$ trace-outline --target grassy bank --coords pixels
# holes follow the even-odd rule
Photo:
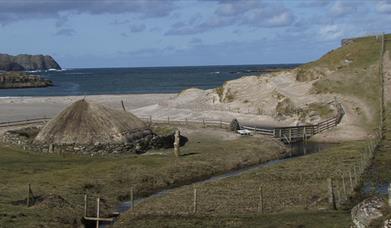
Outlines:
[[[334,228],[345,227],[349,227],[350,222],[349,213],[339,211],[337,212],[303,212],[284,213],[261,215],[256,216],[252,215],[244,216],[195,216],[148,216],[148,215],[140,217],[134,218],[131,224],[135,227],[205,227],[245,227],[270,228],[315,227]],[[119,224],[119,226],[128,227],[124,224]]]
[[[278,143],[269,139],[261,137],[247,137],[243,138],[234,136],[229,132],[219,129],[200,129],[191,129],[185,135],[189,137],[189,143],[182,148],[183,156],[175,159],[171,150],[163,150],[153,151],[148,155],[130,155],[95,157],[91,157],[70,155],[63,157],[57,155],[35,154],[4,146],[0,146],[0,224],[9,227],[37,227],[70,226],[78,223],[82,215],[83,197],[84,193],[88,193],[91,197],[90,205],[94,203],[94,197],[100,196],[102,200],[102,208],[104,212],[112,212],[119,201],[127,199],[130,187],[134,188],[136,196],[146,195],[157,190],[182,184],[244,166],[258,163],[277,158],[283,155],[282,149]],[[27,186],[30,182],[34,195],[39,196],[35,205],[28,208],[25,205]],[[186,129],[182,129],[185,134]]]
[[[253,172],[236,177],[229,178],[216,182],[183,187],[162,197],[152,198],[138,205],[133,212],[128,212],[121,220],[118,226],[131,225],[134,220],[138,221],[142,217],[147,215],[170,216],[178,215],[191,217],[193,208],[193,188],[197,189],[198,210],[196,216],[244,216],[253,215],[257,221],[256,215],[259,215],[259,208],[260,186],[262,186],[263,194],[263,207],[264,213],[269,213],[265,217],[271,216],[275,213],[294,214],[301,211],[322,214],[319,210],[327,211],[329,207],[328,200],[327,178],[333,178],[335,187],[338,191],[342,191],[342,174],[349,192],[349,181],[348,174],[360,159],[360,151],[367,145],[363,142],[355,141],[335,144],[320,152],[289,160],[263,168]],[[344,221],[350,221],[349,213],[342,210],[340,215]]]

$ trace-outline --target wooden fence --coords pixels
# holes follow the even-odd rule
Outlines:
[[[0,123],[0,127],[3,127],[18,126],[31,124],[44,123],[48,122],[51,118],[46,118],[46,117],[44,118],[39,118],[29,119],[14,121],[2,122]]]
[[[341,104],[335,101],[336,102],[337,112],[336,116],[320,122],[317,124],[313,125],[291,126],[287,127],[267,128],[258,127],[247,125],[240,126],[242,129],[246,129],[251,131],[255,134],[265,135],[277,138],[288,144],[307,139],[316,134],[320,133],[336,126],[339,124],[344,114],[344,111]],[[152,116],[146,117],[138,117],[149,124],[155,123],[166,124],[189,125],[200,125],[204,127],[210,127],[229,128],[231,123],[221,120],[206,120],[208,119],[194,120],[188,119],[186,118],[181,120],[175,119],[171,119],[168,116],[167,119],[153,119]],[[17,126],[40,123],[45,123],[51,119],[50,118],[41,118],[29,119],[17,121],[1,122],[0,127],[4,127]]]
[[[318,124],[286,127],[280,127],[271,129],[259,128],[248,126],[240,126],[244,129],[250,130],[258,134],[269,135],[282,140],[283,142],[288,144],[303,140],[305,140],[314,135],[322,132],[334,127],[338,125],[342,119],[345,113],[343,108],[341,104],[335,101],[337,109],[337,114],[333,117],[320,122]]]

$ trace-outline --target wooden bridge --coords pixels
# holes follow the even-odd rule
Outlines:
[[[246,129],[252,131],[256,134],[268,135],[277,138],[281,139],[284,143],[288,144],[300,141],[305,140],[316,134],[323,132],[334,127],[338,125],[342,119],[345,113],[343,108],[340,103],[336,102],[337,113],[335,116],[325,120],[313,125],[290,126],[288,127],[280,127],[268,129],[264,128],[260,128],[248,126],[241,126],[240,125],[241,129]]]

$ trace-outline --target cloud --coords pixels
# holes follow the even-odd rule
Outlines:
[[[300,2],[299,7],[313,8],[324,7],[330,4],[331,1],[327,0],[306,0],[308,1],[304,1]]]
[[[262,1],[244,0],[231,1],[229,0],[219,0],[217,6],[217,7],[212,15],[201,21],[201,17],[195,15],[187,21],[179,21],[173,24],[169,30],[164,35],[187,35],[203,33],[226,27],[238,25],[253,27],[282,27],[290,25],[295,22],[296,18],[294,14],[289,10],[277,5],[262,4]]]
[[[343,37],[344,35],[344,33],[340,26],[336,25],[327,25],[320,28],[319,33],[320,39],[326,41],[339,39]]]
[[[130,31],[134,33],[142,32],[146,29],[146,25],[144,24],[134,24],[130,25]]]
[[[235,1],[222,1],[218,2],[220,3],[218,7],[215,11],[216,15],[223,16],[236,16],[242,14],[251,10],[252,9],[257,8],[261,6],[261,2],[256,0],[239,0]]]
[[[202,44],[203,42],[204,41],[200,38],[194,38],[196,37],[192,38],[189,42],[190,44],[195,45]]]
[[[281,8],[271,7],[273,8],[265,9],[258,9],[251,12],[251,14],[243,19],[242,24],[246,24],[251,26],[262,27],[282,27],[290,25],[294,23],[296,18],[292,12],[286,9],[282,8]]]
[[[355,4],[355,2],[347,2],[337,1],[331,6],[330,11],[332,15],[338,17],[345,16],[353,12],[357,11],[357,7]]]
[[[65,29],[61,29],[57,31],[55,35],[60,36],[73,36],[75,32],[75,30],[71,29],[63,28]]]
[[[387,0],[380,0],[382,1],[378,1],[376,5],[376,10],[381,13],[388,14],[390,14],[391,12],[391,1]]]
[[[169,15],[175,8],[174,1],[162,0],[117,0],[113,1],[105,0],[82,0],[78,1],[64,0],[27,0],[21,1],[15,0],[5,1],[1,0],[0,3],[0,23],[5,24],[17,20],[33,18],[55,18],[59,17],[61,13],[66,12],[96,14],[112,14],[131,13],[150,18],[163,17]]]

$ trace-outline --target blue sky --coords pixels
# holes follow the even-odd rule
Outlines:
[[[391,32],[391,0],[363,0],[359,1],[349,0],[330,1],[324,0],[277,0],[273,1],[259,0],[121,0],[0,0],[0,53],[17,54],[23,53],[52,55],[64,68],[87,67],[123,67],[156,66],[211,65],[243,64],[300,63],[317,59],[330,50],[339,47],[341,38],[386,32]]]

